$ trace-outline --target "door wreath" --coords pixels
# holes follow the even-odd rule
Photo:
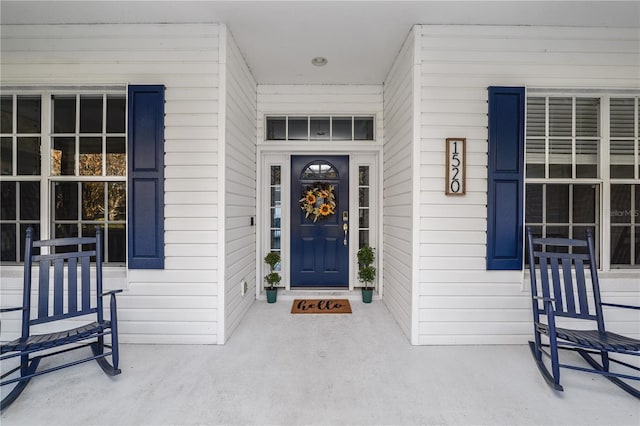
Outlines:
[[[335,213],[336,205],[334,192],[335,188],[334,186],[323,182],[318,182],[307,186],[302,193],[302,198],[299,200],[301,208],[306,213],[305,218],[312,216],[314,224],[319,219],[326,219]]]

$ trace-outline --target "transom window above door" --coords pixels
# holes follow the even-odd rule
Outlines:
[[[375,141],[374,128],[374,116],[300,116],[266,116],[266,141]]]

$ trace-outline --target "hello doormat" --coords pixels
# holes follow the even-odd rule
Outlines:
[[[349,301],[346,299],[294,299],[291,311],[292,314],[348,314],[352,313]]]

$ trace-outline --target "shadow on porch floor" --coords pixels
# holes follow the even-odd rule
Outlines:
[[[289,424],[361,425],[468,424],[515,425],[640,425],[640,403],[601,377],[563,370],[564,393],[553,393],[538,373],[527,346],[459,346],[412,347],[381,301],[368,305],[352,301],[353,315],[290,315],[290,301],[279,301],[275,306],[257,300],[225,346],[121,345],[121,367],[124,373],[113,380],[104,375],[96,363],[89,363],[35,378],[20,397],[1,417],[2,426],[25,424],[47,425]]]

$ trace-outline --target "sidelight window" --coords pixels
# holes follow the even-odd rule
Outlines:
[[[370,166],[359,166],[358,177],[358,233],[359,237],[358,244],[359,248],[370,245],[370,218],[371,212],[369,195],[370,196]]]
[[[269,226],[270,232],[270,241],[269,243],[270,251],[281,253],[282,249],[281,241],[282,235],[281,223],[282,215],[282,197],[281,166],[273,165],[270,168],[270,208],[269,206],[270,218]],[[280,271],[281,267],[281,263],[278,263],[275,268],[276,271]]]

